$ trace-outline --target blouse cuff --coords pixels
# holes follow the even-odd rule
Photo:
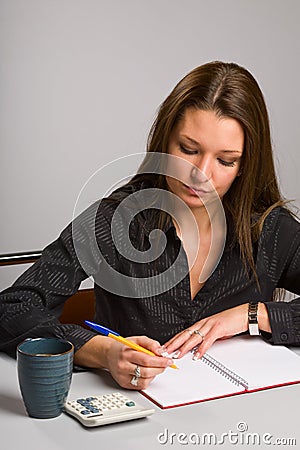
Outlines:
[[[288,345],[295,344],[297,340],[295,334],[294,322],[293,313],[289,302],[269,302],[265,304],[267,308],[272,334],[270,341],[275,344],[282,345]]]
[[[61,324],[54,328],[55,336],[70,341],[74,346],[74,353],[77,351],[86,343],[92,338],[96,336],[96,333],[79,326],[80,325],[68,324]]]

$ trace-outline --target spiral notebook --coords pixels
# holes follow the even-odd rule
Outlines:
[[[244,393],[273,388],[286,385],[300,383],[300,356],[283,346],[274,346],[264,341],[259,337],[247,336],[240,336],[229,339],[216,341],[206,354],[199,361],[193,361],[191,352],[175,362],[179,370],[167,370],[162,374],[156,377],[146,390],[140,392],[163,409],[225,397]]]

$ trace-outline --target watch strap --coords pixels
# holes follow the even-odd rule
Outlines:
[[[257,315],[258,309],[258,302],[250,302],[248,306],[248,324],[249,334],[252,335],[259,335],[260,333],[258,325],[258,319]]]

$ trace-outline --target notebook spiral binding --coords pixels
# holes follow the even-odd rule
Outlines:
[[[249,385],[247,381],[234,372],[229,369],[224,365],[217,360],[213,358],[213,357],[206,353],[206,354],[202,356],[201,361],[208,365],[223,376],[225,377],[234,384],[239,386],[243,386],[247,391],[249,389]]]

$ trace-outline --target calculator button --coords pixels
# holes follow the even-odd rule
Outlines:
[[[92,412],[88,410],[85,410],[81,411],[82,416],[83,415],[87,415],[91,413]]]
[[[128,401],[127,403],[126,401],[126,406],[130,407],[135,406],[135,403],[132,401]]]

